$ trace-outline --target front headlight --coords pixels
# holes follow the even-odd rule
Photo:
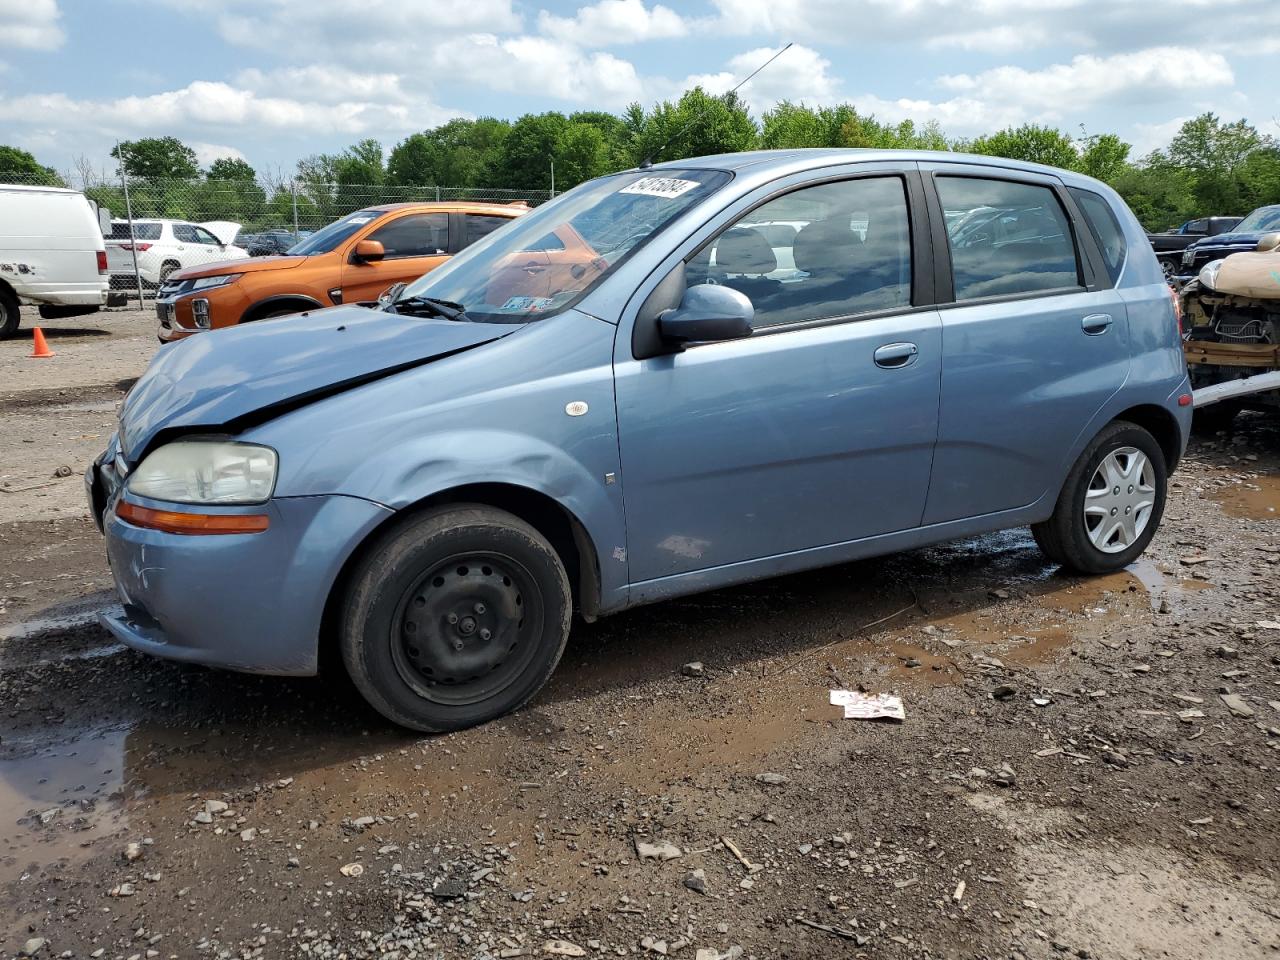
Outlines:
[[[278,459],[276,452],[269,447],[229,441],[192,439],[175,441],[160,447],[145,458],[128,478],[127,490],[138,496],[170,502],[192,504],[235,505],[263,503],[270,499],[277,473]]]
[[[191,291],[193,292],[208,289],[225,285],[237,280],[244,274],[229,274],[197,278],[192,283]]]
[[[1222,260],[1215,260],[1205,265],[1199,273],[1198,277],[1200,284],[1210,290],[1216,290],[1216,281],[1218,274],[1223,262]]]

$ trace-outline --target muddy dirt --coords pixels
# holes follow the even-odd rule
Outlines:
[[[465,733],[424,739],[389,728],[337,674],[303,681],[248,677],[146,659],[117,645],[91,619],[112,597],[100,539],[78,498],[80,480],[0,496],[0,955],[35,947],[37,957],[461,957],[569,956],[780,957],[1079,957],[1206,960],[1280,957],[1280,422],[1246,414],[1231,435],[1196,439],[1173,483],[1165,524],[1147,556],[1125,573],[1090,580],[1059,575],[1020,530],[667,603],[576,627],[558,674],[533,704],[511,717]],[[56,460],[81,471],[110,420],[116,382],[138,374],[152,346],[135,336],[133,358],[99,379],[76,354],[50,383],[0,389],[8,400],[0,435],[6,473],[34,479]],[[903,724],[842,720],[828,689],[859,688],[903,696]],[[0,371],[30,347],[0,343]],[[704,664],[702,677],[681,674],[691,660]]]

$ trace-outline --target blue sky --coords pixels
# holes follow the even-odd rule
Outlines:
[[[515,116],[531,110],[621,109],[629,102],[653,103],[698,82],[716,92],[727,89],[789,40],[796,46],[742,91],[757,115],[781,97],[817,105],[846,100],[884,120],[937,120],[948,134],[969,136],[1026,121],[1050,123],[1072,131],[1117,131],[1141,153],[1166,143],[1181,121],[1207,109],[1280,135],[1280,101],[1274,86],[1280,43],[1280,4],[1272,0],[768,0],[705,0],[701,2],[465,0],[457,3],[379,0],[0,0],[0,142],[22,146],[61,170],[82,156],[101,169],[114,139],[175,134],[195,146],[204,164],[221,155],[243,156],[260,169],[291,169],[297,158],[374,136],[388,148],[406,135],[456,116]]]

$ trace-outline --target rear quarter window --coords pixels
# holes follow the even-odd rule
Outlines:
[[[1127,254],[1127,247],[1122,228],[1110,204],[1099,194],[1073,186],[1069,191],[1083,215],[1089,229],[1102,252],[1108,273],[1113,285],[1118,282]]]

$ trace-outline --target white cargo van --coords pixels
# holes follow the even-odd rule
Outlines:
[[[108,270],[99,208],[80,192],[59,188],[10,185],[0,185],[0,339],[13,336],[19,325],[19,302],[38,304],[43,317],[65,317],[91,313],[108,304]]]

